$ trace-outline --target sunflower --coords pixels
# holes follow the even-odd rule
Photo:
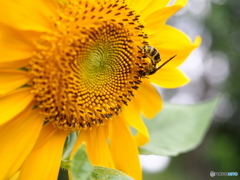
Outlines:
[[[0,103],[0,140],[1,146],[0,150],[1,168],[0,179],[9,179],[15,175],[19,179],[29,180],[46,179],[57,179],[64,145],[66,139],[70,133],[77,132],[78,137],[72,152],[74,154],[82,142],[86,143],[89,157],[93,165],[109,167],[123,171],[137,180],[141,179],[141,169],[138,157],[138,147],[149,141],[148,131],[141,118],[141,113],[148,118],[152,118],[162,107],[162,99],[150,82],[165,88],[174,88],[186,84],[189,80],[177,67],[183,62],[193,49],[199,46],[200,42],[199,36],[193,43],[183,32],[165,24],[166,20],[186,4],[186,0],[178,0],[172,5],[167,7],[169,0],[148,1],[144,0],[120,0],[114,1],[90,0],[14,0],[0,2]],[[171,57],[177,55],[174,59],[152,75],[142,75],[151,64],[150,58],[137,47],[151,46],[161,52],[162,64]],[[137,132],[133,135],[129,127],[134,128]]]

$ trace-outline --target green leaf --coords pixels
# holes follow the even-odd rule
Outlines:
[[[175,156],[181,153],[189,151],[197,147],[201,143],[210,124],[212,116],[213,116],[214,110],[219,98],[199,104],[195,105],[180,105],[166,104],[161,112],[152,120],[148,120],[144,119],[146,124],[149,129],[151,139],[149,143],[139,149],[141,154],[149,155],[151,154],[163,156]]]
[[[74,156],[71,162],[70,171],[71,171],[71,175],[73,180],[132,180],[134,179],[122,172],[117,170],[104,167],[96,166],[92,166],[88,158],[86,150],[86,145],[83,143]]]
[[[104,167],[96,166],[94,166],[94,170],[92,174],[93,179],[96,180],[132,180],[134,179],[124,173],[120,171]]]
[[[86,145],[84,144],[83,143],[76,153],[73,158],[71,162],[71,165],[70,170],[72,175],[72,179],[75,180],[85,180],[92,179],[91,176],[92,170],[93,172],[93,167],[88,159],[88,157],[86,151]]]

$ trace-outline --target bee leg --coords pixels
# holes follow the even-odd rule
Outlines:
[[[149,73],[149,75],[152,75],[153,74],[161,68],[158,68],[160,67],[156,68]]]
[[[139,46],[136,46],[142,51],[144,49]]]
[[[155,72],[161,68],[165,65],[175,57],[178,55],[175,55],[173,56],[165,62],[160,66],[158,68],[157,67]]]
[[[156,68],[153,69],[155,70],[153,70],[148,74],[150,75],[154,74],[156,72],[170,61],[175,57],[177,56],[175,55],[169,59],[160,66]]]

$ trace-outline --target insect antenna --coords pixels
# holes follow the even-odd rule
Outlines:
[[[160,66],[156,69],[158,70],[168,63],[170,61],[178,55],[175,55],[169,59]]]

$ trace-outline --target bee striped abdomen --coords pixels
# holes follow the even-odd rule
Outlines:
[[[157,54],[154,55],[153,58],[157,63],[160,62],[161,58],[160,60],[160,55],[157,51]]]
[[[158,54],[158,51],[154,48],[152,46],[148,46],[149,50],[149,54],[150,56],[154,56]]]
[[[158,51],[154,47],[150,46],[144,46],[143,49],[145,54],[151,59],[153,64],[155,64],[159,62],[160,62],[161,58],[160,60],[160,55]]]

